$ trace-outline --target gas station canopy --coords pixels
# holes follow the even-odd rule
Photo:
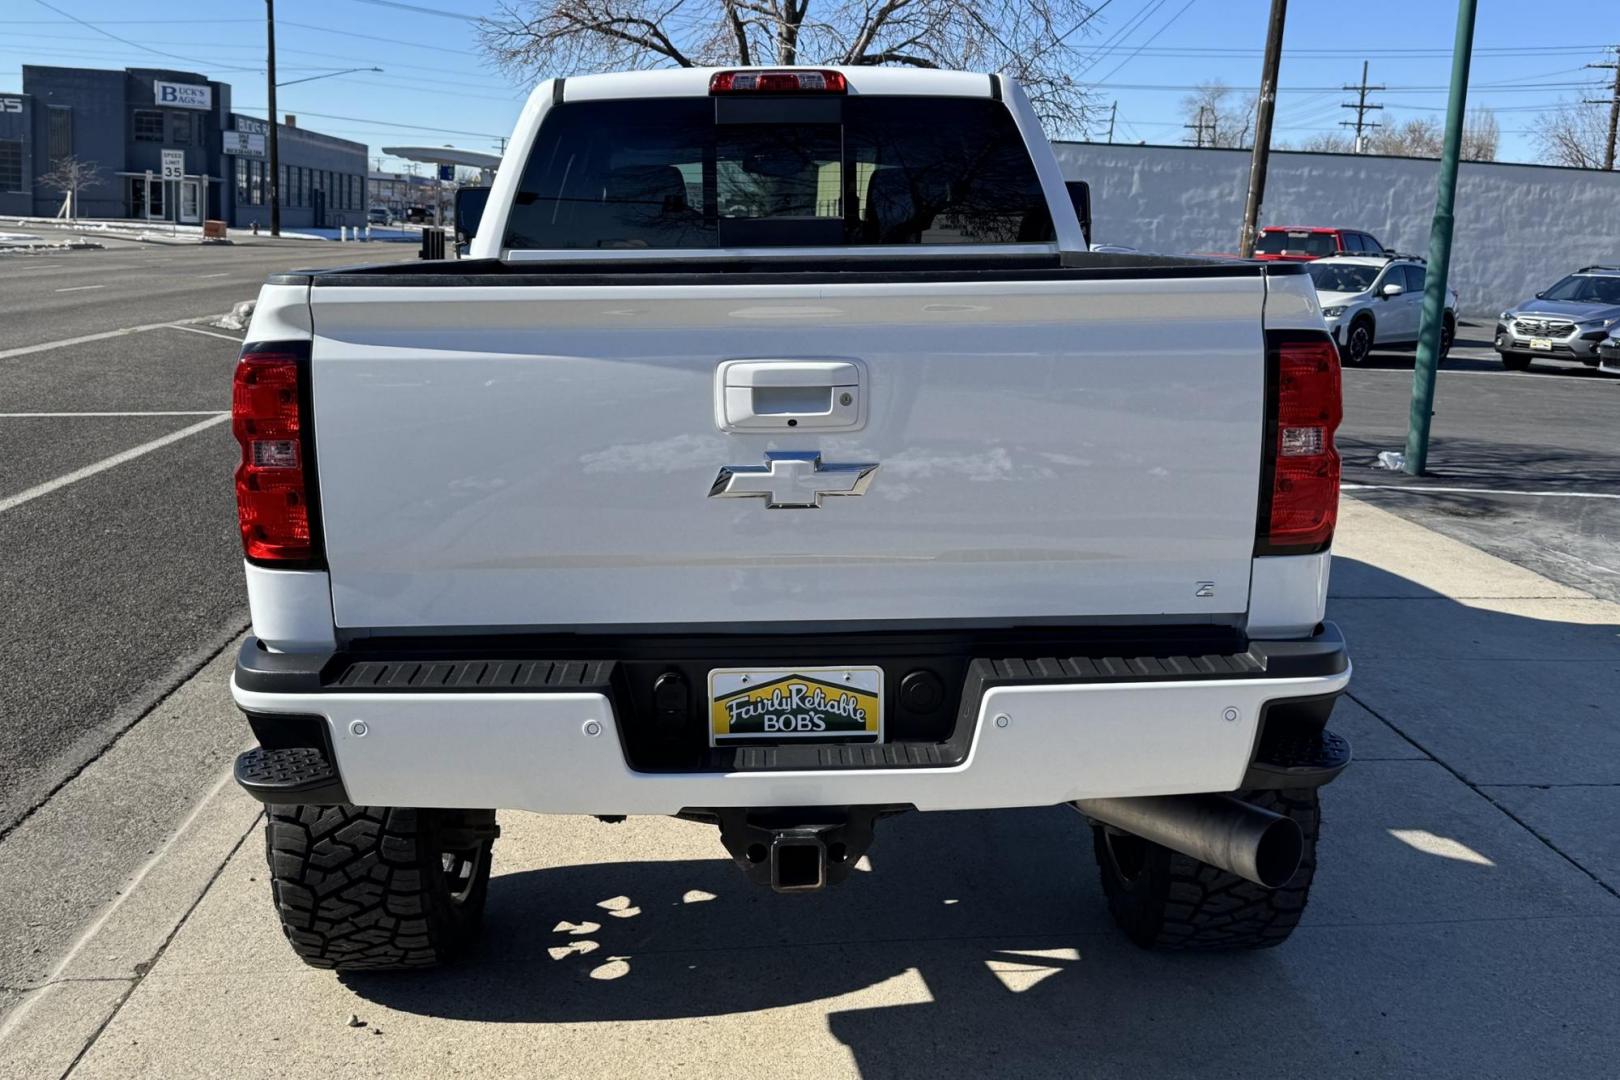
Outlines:
[[[400,146],[382,148],[382,153],[403,159],[436,165],[454,165],[493,171],[500,164],[500,155],[487,152],[444,146]]]

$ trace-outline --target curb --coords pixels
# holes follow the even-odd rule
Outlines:
[[[227,771],[197,805],[169,841],[158,848],[109,907],[88,926],[42,984],[20,988],[24,996],[0,1023],[0,1076],[62,1076],[73,1068],[159,959],[263,815],[261,806],[236,789]]]

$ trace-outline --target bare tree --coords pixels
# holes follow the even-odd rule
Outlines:
[[[1443,144],[1443,131],[1438,121],[1430,118],[1414,118],[1399,124],[1389,124],[1379,128],[1365,138],[1365,144],[1368,152],[1381,155],[1436,158],[1440,157]]]
[[[1217,79],[1198,85],[1196,91],[1182,99],[1181,106],[1188,123],[1198,129],[1187,139],[1197,145],[1230,148],[1247,148],[1252,141],[1257,98],[1251,94],[1239,99],[1227,84]]]
[[[1418,118],[1380,128],[1366,139],[1369,153],[1407,157],[1440,158],[1444,147],[1444,128],[1437,119]],[[1499,147],[1500,129],[1493,112],[1487,108],[1471,110],[1465,119],[1460,148],[1461,160],[1478,161],[1494,161]]]
[[[525,81],[583,71],[675,66],[828,64],[850,66],[886,64],[996,71],[1018,79],[1054,135],[1078,132],[1098,106],[1074,74],[1096,5],[1078,0],[504,0],[497,12],[477,24],[481,47],[498,68]]]
[[[1311,136],[1301,142],[1296,149],[1307,152],[1328,153],[1341,153],[1346,154],[1354,152],[1354,142],[1350,137],[1334,132],[1323,132]]]
[[[1461,141],[1461,160],[1488,162],[1496,161],[1500,141],[1500,129],[1493,111],[1483,108],[1472,110],[1467,114]]]
[[[1607,109],[1603,104],[1590,102],[1563,102],[1546,122],[1537,129],[1535,137],[1542,160],[1551,164],[1590,169],[1603,169],[1608,144]]]
[[[51,169],[38,177],[38,182],[48,189],[62,193],[65,197],[64,209],[69,220],[75,220],[79,210],[79,192],[99,182],[103,171],[97,162],[82,161],[75,156],[69,155],[59,159]]]

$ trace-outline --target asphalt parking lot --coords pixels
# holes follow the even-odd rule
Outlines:
[[[1412,352],[1380,352],[1364,367],[1344,371],[1345,417],[1338,441],[1344,461],[1344,484],[1355,496],[1596,596],[1620,601],[1620,380],[1580,364],[1553,360],[1537,361],[1527,373],[1505,372],[1489,343],[1490,324],[1465,325],[1438,379],[1428,474],[1420,479],[1374,467],[1379,451],[1404,451],[1411,393]]]
[[[280,941],[264,890],[257,807],[222,780],[246,733],[227,696],[230,645],[247,625],[229,477],[237,454],[223,416],[241,333],[210,324],[277,268],[412,257],[410,249],[286,243],[215,249],[116,244],[105,250],[0,259],[0,634],[0,1045],[18,1006],[43,988],[60,996],[32,1015],[84,1027],[0,1059],[0,1075],[694,1075],[831,1076],[1318,1075],[1613,1076],[1620,862],[1610,823],[1620,814],[1614,605],[1620,598],[1620,452],[1614,438],[1620,383],[1567,364],[1508,374],[1468,331],[1440,377],[1431,476],[1416,480],[1370,467],[1378,452],[1403,446],[1411,354],[1386,354],[1345,376],[1346,527],[1330,610],[1356,643],[1357,682],[1334,722],[1357,745],[1358,765],[1326,795],[1331,844],[1306,928],[1283,951],[1243,958],[1151,958],[1120,942],[1109,925],[1078,818],[1063,809],[898,818],[872,853],[873,874],[810,903],[745,889],[709,829],[678,821],[599,822],[508,814],[492,889],[490,942],[476,967],[405,980],[341,979],[300,968]],[[53,1062],[52,1070],[7,1069],[17,1060]],[[1254,1032],[1271,1048],[1255,1071]]]
[[[106,250],[0,256],[0,428],[0,612],[0,672],[0,746],[0,834],[247,625],[231,486],[234,446],[226,421],[231,372],[242,334],[206,321],[255,296],[267,273],[280,268],[408,257],[414,253],[397,245],[367,246],[267,241],[259,246],[182,247],[109,240]]]

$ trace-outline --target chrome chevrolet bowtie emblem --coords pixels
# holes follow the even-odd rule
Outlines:
[[[765,466],[721,466],[708,497],[756,497],[765,499],[767,509],[790,508],[819,508],[823,496],[857,496],[865,493],[878,464],[831,464],[823,462],[819,452],[767,452]]]

